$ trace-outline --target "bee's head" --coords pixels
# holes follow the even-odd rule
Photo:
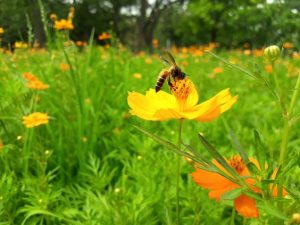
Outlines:
[[[184,79],[186,76],[187,75],[183,72],[181,72],[179,77],[180,79]]]

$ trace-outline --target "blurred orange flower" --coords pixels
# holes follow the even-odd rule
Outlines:
[[[24,73],[23,76],[27,81],[27,85],[26,86],[31,89],[40,90],[44,90],[50,87],[46,84],[41,81],[36,77],[30,73]]]
[[[106,40],[111,38],[111,35],[108,33],[104,32],[98,36],[98,40],[102,41],[100,40]]]
[[[152,41],[152,45],[154,48],[158,48],[158,45],[159,43],[157,39],[153,39]]]
[[[23,116],[23,122],[22,122],[26,127],[27,128],[31,128],[42,125],[43,124],[48,124],[49,120],[49,118],[47,114],[38,112],[35,112],[27,116]]]
[[[285,42],[284,44],[283,42],[283,47],[286,49],[292,49],[294,47],[293,43],[289,42]]]
[[[184,61],[180,64],[184,67],[186,67],[188,64],[188,62],[186,61]]]
[[[63,71],[67,71],[70,70],[70,66],[69,65],[65,63],[61,63],[60,65],[60,69]]]
[[[222,73],[225,71],[220,67],[216,67],[213,69],[213,73],[217,74]]]
[[[265,65],[265,67],[264,68],[267,73],[272,73],[273,72],[273,68],[272,65]]]
[[[86,46],[86,42],[81,41],[77,41],[75,42],[76,46],[81,47]]]
[[[4,30],[1,26],[0,28],[0,34],[3,34],[4,32]]]
[[[222,195],[225,193],[241,187],[237,184],[215,172],[203,170],[196,167],[196,171],[192,173],[192,177],[195,182],[201,187],[209,190],[209,197],[218,201],[220,201]],[[256,200],[242,193],[241,195],[234,200],[234,206],[238,213],[244,217],[249,218],[255,218],[259,217],[259,212],[256,206]],[[253,192],[260,193],[261,191],[259,188],[254,186],[256,182],[254,178],[251,177],[251,175],[241,157],[235,154],[228,162],[229,165],[236,170],[237,173],[244,179],[248,186]],[[212,160],[213,164],[217,166],[217,168],[226,173],[230,176],[226,170],[215,160]],[[272,191],[273,196],[277,196],[277,187],[274,188],[274,184],[269,187]],[[250,158],[249,160],[253,163],[259,168],[257,160]],[[283,196],[287,194],[285,190],[283,190]],[[275,170],[273,174],[275,176],[277,171]]]
[[[57,30],[73,30],[74,28],[74,24],[73,26],[72,20],[61,19],[59,20],[55,20],[54,23],[54,28]]]
[[[129,105],[131,109],[130,113],[139,117],[145,120],[160,121],[171,119],[191,119],[203,122],[207,122],[213,120],[232,107],[232,106],[237,100],[237,96],[232,97],[228,88],[223,90],[210,99],[202,103],[197,104],[199,97],[194,85],[190,79],[187,78],[174,81],[174,82],[171,88],[172,95],[163,91],[155,92],[154,88],[147,91],[145,95],[135,92],[130,92],[127,99]]]
[[[3,149],[4,145],[2,139],[0,139],[0,151]]]

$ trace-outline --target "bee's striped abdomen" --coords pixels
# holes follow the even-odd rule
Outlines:
[[[157,93],[160,89],[161,90],[162,87],[166,79],[169,75],[169,71],[165,70],[160,73],[156,83],[155,89]]]

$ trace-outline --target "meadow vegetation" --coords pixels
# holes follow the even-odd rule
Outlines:
[[[133,51],[121,43],[112,31],[102,32],[95,43],[93,30],[89,40],[70,40],[70,31],[74,30],[74,8],[70,8],[67,16],[60,18],[56,14],[46,15],[43,5],[38,1],[47,43],[45,48],[35,41],[31,25],[28,21],[28,41],[18,41],[2,47],[0,57],[0,225],[21,224],[73,224],[102,225],[119,224],[125,225],[186,224],[244,224],[300,224],[300,204],[299,131],[300,55],[291,42],[285,42],[281,47],[253,48],[247,42],[242,46],[225,50],[220,43],[212,42],[208,44],[168,48],[177,64],[186,75],[170,74],[160,92],[154,92],[160,70],[171,68],[160,59],[164,52],[157,38],[150,41],[151,53],[143,51]],[[0,27],[0,38],[7,29]]]

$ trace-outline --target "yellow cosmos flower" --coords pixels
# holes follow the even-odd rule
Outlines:
[[[31,128],[44,124],[48,124],[49,120],[49,118],[47,114],[45,113],[36,112],[31,114],[27,116],[24,116],[23,118],[23,122],[22,122],[26,127],[27,128]]]
[[[172,95],[163,91],[160,91],[156,93],[154,89],[150,89],[145,95],[135,92],[130,92],[128,96],[128,103],[131,109],[130,113],[146,120],[161,121],[171,119],[191,119],[203,122],[208,122],[220,116],[224,112],[231,108],[233,104],[237,101],[237,96],[232,97],[228,88],[223,90],[213,97],[206,101],[197,105],[199,97],[194,85],[190,79],[186,78],[185,79],[174,81],[171,89]]]

